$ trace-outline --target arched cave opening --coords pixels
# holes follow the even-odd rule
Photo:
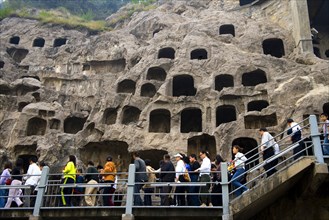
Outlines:
[[[7,52],[12,58],[15,62],[20,63],[26,56],[29,52],[28,50],[24,49],[17,48],[11,47],[13,48],[7,48]]]
[[[30,119],[29,118],[27,126],[26,133],[27,136],[38,135],[44,135],[46,131],[47,123],[47,121],[43,119],[36,117],[34,117]]]
[[[160,133],[170,133],[171,125],[171,114],[169,110],[165,109],[157,109],[150,112],[149,125],[149,132]]]
[[[9,85],[0,85],[0,94],[7,95],[9,95],[11,92],[11,87],[10,89]]]
[[[196,59],[200,60],[204,59],[208,59],[208,53],[206,49],[196,49],[192,51],[191,52],[190,58],[191,60]]]
[[[160,168],[159,163],[162,159],[163,161],[163,156],[168,153],[167,151],[163,150],[151,149],[153,150],[145,150],[139,151],[140,157],[145,160],[146,159],[152,160],[151,161],[151,165],[154,169],[158,169]]]
[[[27,173],[30,163],[29,164],[30,158],[33,158],[38,159],[38,157],[36,155],[32,154],[23,154],[21,155],[20,155],[17,157],[23,160],[23,167],[22,167],[24,171],[24,173]]]
[[[270,115],[248,115],[244,117],[245,128],[248,129],[258,129],[264,127],[270,127],[278,125],[276,113],[274,113]]]
[[[263,41],[262,46],[263,46],[263,50],[264,54],[268,54],[275,57],[280,58],[284,56],[285,54],[284,45],[282,39],[276,38],[270,38],[272,39],[267,39]]]
[[[258,144],[256,140],[252,138],[244,137],[241,137],[234,139],[232,143],[232,147],[235,145],[237,145],[243,148],[242,154],[243,152],[247,158],[246,167],[247,170],[253,167],[259,163],[258,156],[258,147],[257,149]],[[234,156],[232,153],[232,160]]]
[[[249,72],[244,73],[242,76],[242,85],[247,86],[255,86],[259,84],[266,83],[267,81],[266,72],[260,69],[256,69],[256,70]]]
[[[223,106],[218,106],[216,110],[216,127],[220,125],[221,124],[230,122],[235,121],[236,121],[236,111],[235,106],[231,105],[221,105]]]
[[[159,50],[158,55],[158,59],[163,58],[175,59],[175,51],[174,49],[170,47],[165,47],[167,48],[163,48]]]
[[[220,91],[224,88],[227,87],[234,87],[234,80],[232,75],[224,74],[220,74],[222,75],[217,75],[215,78],[215,90]]]
[[[260,111],[265,108],[269,106],[269,103],[267,101],[263,100],[254,100],[256,101],[252,101],[248,103],[247,107],[247,111]]]
[[[145,83],[147,84],[142,85],[141,90],[141,96],[144,97],[150,97],[150,98],[154,96],[156,93],[156,89],[154,85],[150,83]]]
[[[125,106],[123,109],[122,124],[128,125],[128,124],[132,123],[136,123],[138,122],[141,111],[141,110],[135,107],[131,106]]]
[[[126,79],[122,81],[118,84],[117,91],[117,93],[129,93],[134,94],[135,92],[136,83],[135,82],[131,80]]]
[[[200,109],[196,108],[187,108],[189,109],[184,109],[181,113],[181,133],[197,132],[201,132],[202,130],[202,113]]]
[[[116,123],[117,115],[117,109],[113,108],[109,108],[105,109],[103,116],[103,123],[109,125],[114,124]]]
[[[50,129],[59,130],[60,128],[61,121],[58,119],[53,119],[49,120],[49,127]]]
[[[37,157],[37,144],[33,144],[29,145],[15,145],[14,148],[14,154],[16,158],[21,158],[23,161],[23,165],[24,173],[26,173],[30,164],[29,163],[29,159],[32,157]],[[14,161],[13,161],[14,163],[16,162]]]
[[[231,34],[234,38],[235,36],[235,29],[234,25],[230,24],[224,24],[226,25],[221,25],[219,29],[219,33],[220,35],[227,34]]]
[[[10,38],[9,43],[12,44],[18,45],[20,41],[20,37],[16,36],[14,36]]]
[[[69,117],[64,120],[64,133],[75,134],[82,130],[86,121],[87,118],[83,118],[72,116],[74,117]]]
[[[38,38],[34,39],[33,43],[33,47],[44,47],[45,43],[45,40],[42,38]]]
[[[29,104],[28,102],[19,102],[18,105],[18,112],[22,112],[23,108]]]
[[[178,75],[173,77],[173,96],[177,97],[180,96],[195,96],[196,92],[196,90],[194,87],[194,80],[192,76],[188,75]]]
[[[81,148],[80,152],[80,156],[81,160],[85,165],[89,161],[93,161],[95,165],[95,166],[100,165],[104,166],[106,162],[106,160],[108,156],[112,156],[113,160],[113,161],[116,165],[117,172],[121,172],[128,171],[128,167],[130,163],[131,159],[131,157],[128,151],[128,145],[126,142],[120,141],[104,141],[100,142],[90,142],[86,145]]]
[[[0,69],[4,68],[4,64],[5,64],[3,60],[2,62],[0,59]]]
[[[187,151],[188,155],[195,154],[198,156],[200,151],[204,151],[202,150],[208,151],[210,155],[210,159],[213,160],[215,159],[217,153],[216,146],[216,141],[214,136],[211,136],[207,134],[203,134],[199,136],[195,136],[188,139],[188,147]]]
[[[148,80],[152,80],[165,81],[166,77],[166,72],[163,68],[159,67],[151,67],[150,69],[149,67],[146,78]]]
[[[66,44],[67,40],[66,38],[57,38],[54,40],[53,47],[59,47]]]

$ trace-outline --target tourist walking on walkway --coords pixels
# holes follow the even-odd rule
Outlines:
[[[191,172],[189,172],[191,182],[198,182],[199,174],[198,172],[192,172],[197,169],[200,168],[200,164],[197,160],[197,158],[195,154],[191,154],[189,157]],[[187,196],[187,201],[189,206],[200,206],[200,202],[198,194],[199,194],[199,186],[191,186],[190,185],[189,190],[190,195]]]
[[[85,180],[88,185],[90,185],[90,186],[85,188],[85,194],[84,199],[87,206],[95,206],[96,202],[96,196],[98,189],[98,187],[92,185],[94,184],[98,184],[98,181],[99,175],[98,171],[95,166],[94,168],[94,163],[91,161],[89,161],[87,167],[86,173],[85,176]]]
[[[74,155],[70,155],[69,158],[69,160],[64,169],[63,172],[64,175],[63,184],[67,185],[70,184],[74,184],[76,180],[76,158]],[[71,206],[71,197],[73,192],[73,188],[64,186],[64,187],[61,188],[61,205],[64,206]]]
[[[240,182],[243,180],[245,171],[245,163],[247,159],[241,151],[242,151],[242,148],[240,146],[236,145],[234,145],[232,151],[233,149],[233,154],[235,155],[235,159],[233,160],[235,167],[236,170],[233,176],[232,177],[232,184],[235,188],[235,195],[238,196],[239,196],[244,192],[248,190],[249,189]]]
[[[320,119],[323,124],[322,123],[322,128],[323,136],[324,136],[322,148],[323,150],[323,154],[325,155],[329,155],[329,124],[328,115],[326,113],[322,113],[320,116]]]
[[[299,158],[300,157],[305,155],[305,153],[304,149],[305,149],[304,143],[305,142],[301,141],[302,137],[301,129],[300,125],[293,121],[295,120],[292,119],[288,119],[287,122],[289,128],[287,132],[287,135],[290,135],[292,143],[299,143],[299,145],[293,149],[294,158],[295,160]]]
[[[14,188],[10,188],[9,190],[7,202],[5,206],[5,208],[10,208],[12,205],[20,207],[24,204],[23,203],[20,198],[23,194],[22,189],[16,187]],[[12,183],[11,181],[11,186],[18,186],[22,185],[23,161],[21,158],[18,158],[12,171],[11,175]],[[14,202],[16,203],[11,203]]]
[[[0,185],[8,185],[9,181],[11,181],[11,175],[12,163],[8,161],[8,162],[5,163],[4,169],[1,174],[0,181]],[[7,198],[9,190],[7,189],[0,189],[0,208],[3,208],[5,205],[7,201]]]
[[[211,194],[212,192],[211,199],[213,206],[222,206],[222,194],[221,196],[222,191],[222,187],[220,183],[221,181],[221,162],[224,162],[223,158],[219,155],[216,155],[215,162],[215,164],[210,165],[213,167],[211,168],[212,174],[212,187]]]
[[[166,154],[165,154],[163,158],[163,163],[161,163],[160,170],[160,181],[166,183],[171,183],[175,181],[175,168],[173,164],[170,160],[170,155]],[[161,194],[160,196],[161,200],[161,205],[165,206],[169,206],[171,205],[170,202],[169,195],[172,189],[172,186],[166,185],[167,186],[162,186],[160,190]]]
[[[177,163],[175,169],[175,180],[177,183],[186,182],[184,178],[184,174],[186,171],[185,163],[184,163],[183,159],[183,155],[178,153],[179,154],[174,155],[175,159]],[[179,206],[185,206],[185,194],[184,196],[186,186],[176,186],[175,194],[176,200],[176,204]]]
[[[203,207],[207,206],[207,203],[209,206],[213,206],[212,205],[209,192],[211,179],[210,177],[211,167],[211,162],[209,158],[208,152],[204,151],[200,151],[199,155],[202,160],[201,166],[197,169],[193,171],[195,172],[199,172],[199,181],[203,183],[206,183],[206,185],[200,187],[200,191],[201,195],[200,194],[201,206]]]
[[[41,176],[41,172],[40,167],[36,164],[37,160],[37,158],[35,157],[31,157],[29,160],[30,165],[26,174],[23,178],[24,181],[25,179],[25,183],[24,185],[31,187],[29,188],[24,190],[24,195],[26,196],[24,199],[24,206],[27,207],[34,207],[36,198],[36,193],[35,189],[38,183]]]
[[[117,171],[116,172],[116,167],[113,161],[113,160],[112,156],[109,156],[108,155],[106,165],[105,163],[104,168],[101,173],[103,177],[104,181],[105,184],[106,182],[109,186],[104,187],[103,196],[103,205],[106,206],[114,206],[113,197],[114,191],[115,193],[114,184],[115,180]]]
[[[266,128],[261,128],[260,127],[259,132],[261,136],[261,154],[263,155],[263,159],[264,161],[271,157],[275,154],[274,147],[277,144],[274,139],[272,135],[268,132]],[[266,170],[267,177],[271,176],[273,174],[277,171],[275,167],[278,163],[278,159],[276,159],[264,165],[265,172]]]
[[[133,155],[134,162],[136,170],[135,176],[134,195],[134,205],[137,206],[143,206],[143,202],[140,195],[140,191],[144,185],[144,183],[148,181],[148,178],[146,172],[146,165],[144,161],[144,160],[141,159],[139,154],[138,152],[134,152]]]
[[[154,192],[154,187],[150,185],[156,181],[155,171],[153,167],[151,165],[151,161],[150,159],[146,159],[145,162],[146,166],[146,170],[148,178],[148,181],[149,183],[145,184],[143,188],[144,194],[144,205],[147,206],[152,206],[152,195]]]

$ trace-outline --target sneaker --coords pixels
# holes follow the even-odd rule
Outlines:
[[[204,203],[203,203],[199,206],[201,207],[205,207],[208,206]]]
[[[213,207],[213,204],[211,203],[210,202],[208,207]]]

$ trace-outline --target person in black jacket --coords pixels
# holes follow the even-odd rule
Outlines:
[[[192,194],[187,196],[188,205],[191,206],[200,206],[200,202],[198,194],[199,192],[199,186],[190,186],[189,189],[189,193],[191,193]],[[197,156],[195,154],[191,154],[189,157],[190,165],[191,170],[193,171],[198,169],[199,167],[200,169],[200,164],[197,160]],[[199,174],[198,172],[189,172],[190,178],[191,178],[191,182],[198,182]]]
[[[174,182],[175,180],[175,168],[171,161],[170,160],[170,155],[166,154],[165,154],[163,158],[163,163],[161,164],[160,171],[160,181],[163,182]],[[170,194],[172,187],[170,186],[162,186],[161,189],[161,205],[168,206],[170,206],[169,194]]]

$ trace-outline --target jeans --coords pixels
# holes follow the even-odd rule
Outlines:
[[[240,183],[240,182],[243,178],[243,174],[245,173],[245,169],[243,168],[238,168],[234,174],[232,178],[232,185],[236,188],[234,189],[239,189],[235,191],[235,195],[238,196],[240,196],[243,192],[248,190],[248,188]]]
[[[134,205],[137,206],[143,206],[143,202],[140,195],[140,191],[143,185],[144,184],[135,184],[134,187]]]
[[[5,205],[7,201],[8,191],[10,190],[6,189],[0,189],[0,208],[3,208]]]
[[[323,150],[323,154],[325,155],[329,155],[329,142],[328,135],[325,135],[322,148]]]

